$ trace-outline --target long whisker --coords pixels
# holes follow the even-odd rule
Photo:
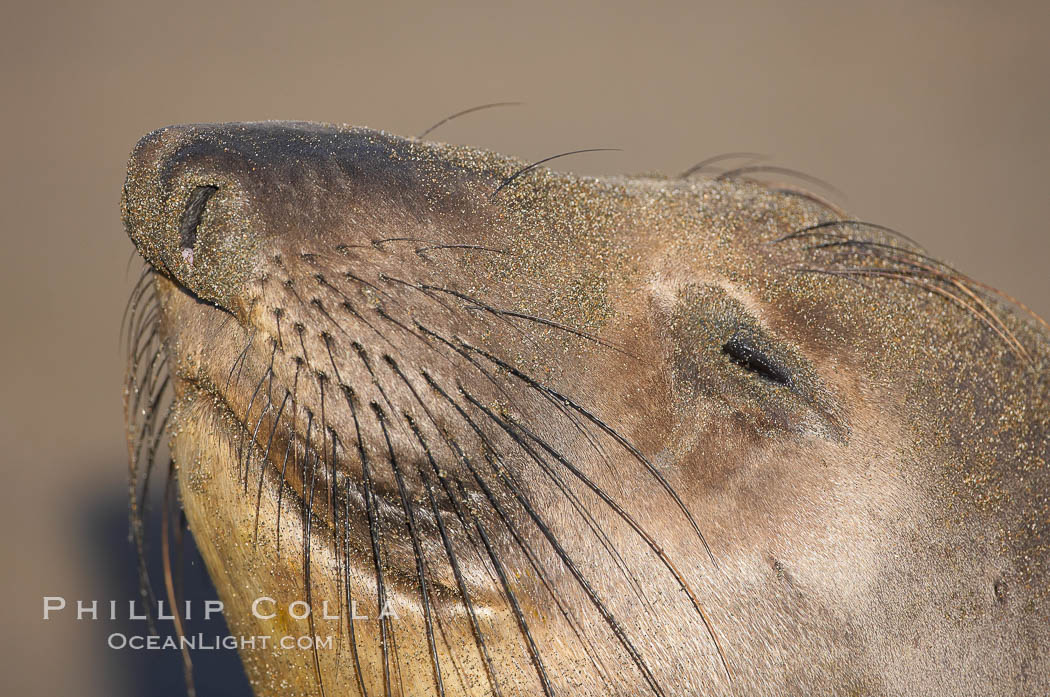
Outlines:
[[[475,112],[501,107],[514,106],[521,106],[521,102],[511,101],[513,102],[498,102],[479,105],[450,115],[442,119],[425,130],[417,136],[417,140],[421,140],[426,136],[443,125],[453,120]]]
[[[561,393],[540,383],[531,377],[487,351],[471,345],[461,340],[462,344],[469,350],[485,358],[535,390],[548,394],[582,416],[593,425],[610,437],[626,450],[655,478],[662,488],[672,499],[691,526],[695,534],[707,553],[710,560],[717,567],[717,563],[706,540],[694,518],[688,510],[678,494],[666,479],[648,459],[629,441],[617,431],[586,409]]]
[[[255,511],[253,539],[253,546],[257,546],[263,484],[266,466],[273,441],[285,407],[290,397],[290,392],[286,390],[276,414],[266,448],[261,461]],[[290,445],[294,436],[290,435],[288,439]]]
[[[525,495],[506,474],[506,467],[501,464],[492,468],[495,474],[530,517],[534,524],[547,540],[558,557],[569,571],[590,601],[630,656],[653,692],[662,697],[664,693],[658,682],[619,622],[609,610],[596,591],[587,580]],[[457,458],[469,471],[488,500],[490,505],[496,508],[500,507],[499,502],[470,459],[453,439],[446,437],[446,441],[452,449]],[[462,415],[462,408],[432,379],[427,381],[430,386]]]
[[[1023,361],[1030,361],[1029,355],[1022,346],[1015,346],[1016,337],[1012,338],[1006,334],[976,306],[969,303],[959,296],[934,283],[912,274],[886,269],[859,267],[854,267],[839,269],[827,269],[800,267],[794,271],[804,273],[814,273],[841,277],[860,276],[892,278],[908,284],[917,286],[935,293],[958,305],[990,329]]]
[[[708,614],[699,601],[695,592],[686,581],[682,573],[646,530],[626,511],[605,492],[568,460],[521,423],[513,420],[506,422],[485,406],[462,387],[458,386],[460,392],[473,406],[481,411],[510,435],[515,429],[523,433],[567,469],[614,511],[619,518],[626,522],[660,560],[672,575],[680,587],[686,594],[702,620],[708,633],[718,652],[727,677],[732,681],[732,674],[724,651],[716,635]]]
[[[531,460],[537,464],[565,497],[576,512],[583,517],[588,527],[597,538],[602,547],[612,556],[624,578],[640,600],[652,611],[652,608],[636,579],[630,572],[625,561],[608,536],[575,494],[541,456],[514,432],[504,429],[516,444],[524,450]],[[497,454],[499,450],[480,427],[464,412],[457,407],[460,415],[485,446],[490,453]],[[430,383],[428,375],[424,372],[424,378]],[[514,478],[510,473],[505,473],[507,477]],[[520,483],[516,481],[517,486],[521,487]]]
[[[623,348],[612,343],[583,331],[575,329],[547,319],[513,311],[496,308],[483,302],[476,298],[452,289],[422,283],[421,287],[429,290],[448,294],[470,303],[478,308],[498,317],[510,317],[530,321],[574,335],[615,351],[632,358],[637,358]]]
[[[746,152],[731,152],[710,157],[696,163],[678,175],[679,179],[686,179],[719,162],[734,159],[758,160],[767,159],[768,156],[760,153]]]
[[[785,186],[770,189],[772,193],[803,199],[829,210],[841,218],[847,217],[847,213],[843,208],[824,197],[818,195],[812,192],[797,188],[793,188]]]
[[[845,198],[845,194],[840,190],[824,180],[791,168],[768,165],[752,165],[740,167],[722,173],[715,177],[718,181],[736,178],[750,174],[757,174],[766,173],[790,176],[821,187],[840,198]]]
[[[127,322],[129,315],[134,315],[138,307],[139,302],[148,289],[152,289],[152,268],[147,265],[143,270],[135,284],[132,290],[123,312],[118,335],[118,342],[123,340]]]
[[[230,383],[236,370],[237,370],[239,366],[243,366],[243,363],[252,345],[255,336],[253,332],[250,336],[247,343],[234,362],[229,372],[224,389],[224,391],[228,391]],[[238,371],[238,379],[240,374]]]
[[[449,348],[473,366],[491,383],[497,388],[506,400],[508,404],[514,402],[507,390],[469,351],[416,321],[417,328],[428,336],[436,340]],[[578,433],[584,437],[595,452],[607,466],[612,467],[608,455],[593,434],[582,426],[576,414],[570,411],[560,402],[554,399],[547,392],[539,392],[541,397],[568,419]]]
[[[527,621],[508,579],[507,574],[492,546],[481,522],[477,516],[472,511],[472,517],[475,524],[475,529],[485,548],[489,558],[495,569],[505,594],[512,608],[520,630],[527,644],[528,650],[540,680],[545,695],[552,697],[554,693],[543,662],[531,632]],[[462,492],[462,498],[469,501],[466,494]]]
[[[254,402],[266,380],[273,374],[273,364],[277,347],[275,342],[271,355],[269,366],[260,378],[252,394],[245,411],[245,428],[241,429],[237,454],[238,472],[240,475],[242,458],[245,454],[245,437],[248,432],[247,424]],[[256,426],[256,433],[251,436],[254,443],[257,432],[258,426]],[[245,486],[248,478],[245,474]],[[245,469],[247,469],[247,463],[245,460]]]
[[[420,247],[414,250],[417,255],[426,258],[425,254],[427,251],[444,250],[453,250],[478,251],[510,256],[511,254],[506,250],[473,244],[434,244]]]
[[[355,672],[360,693],[364,697],[368,697],[368,692],[365,686],[354,625],[354,614],[355,602],[353,598],[350,577],[350,532],[349,523],[351,519],[350,502],[350,483],[347,479],[344,493],[345,517],[343,543],[343,581],[347,613],[347,626]],[[331,434],[332,440],[332,453],[333,463],[336,459],[336,446],[338,439],[334,430]]]
[[[420,472],[429,504],[459,592],[469,619],[477,647],[485,664],[493,691],[497,695],[501,694],[495,670],[484,640],[484,635],[479,623],[457,559],[433,492],[429,479],[420,467]],[[424,447],[424,451],[434,471],[440,476],[440,469],[436,462],[432,459],[428,448]]]
[[[415,558],[417,577],[420,589],[420,599],[423,610],[427,639],[433,666],[435,683],[439,695],[443,697],[445,693],[441,673],[440,662],[435,641],[429,594],[424,566],[424,559],[413,509],[410,504],[404,480],[386,425],[386,418],[381,409],[376,408],[375,412],[380,424],[387,447],[390,462],[397,485],[399,496],[405,516]]]
[[[885,233],[910,244],[918,249],[922,249],[921,245],[911,238],[890,227],[855,219],[845,219],[827,221],[807,226],[781,237],[775,239],[770,243],[775,244],[790,240],[821,235],[826,235],[843,239],[849,239],[843,235],[834,231],[834,227],[855,226],[874,230]]]
[[[372,479],[368,456],[363,441],[356,403],[356,397],[350,387],[343,387],[343,394],[350,409],[354,425],[358,454],[361,462],[365,504],[372,550],[378,604],[381,609],[386,605],[386,592],[382,568],[382,561],[379,530],[378,508],[374,496]],[[391,629],[388,617],[381,617],[380,622],[384,688],[386,697],[390,697],[392,689],[389,658]]]
[[[550,579],[533,549],[518,531],[518,527],[505,517],[503,510],[499,508],[496,512],[507,531],[526,557],[531,567],[577,638],[583,645],[590,661],[598,672],[608,677],[608,670],[598,662],[598,657],[590,638],[585,635],[570,611],[562,600],[560,593],[556,591]],[[430,448],[419,427],[408,413],[403,414],[420,444],[429,462],[435,463]],[[421,478],[426,479],[425,473],[421,472]],[[440,469],[436,472],[440,478]],[[424,483],[429,486],[429,479]],[[415,389],[409,384],[410,389]]]
[[[558,154],[536,161],[519,169],[502,181],[497,188],[489,197],[490,202],[504,189],[523,175],[550,161],[572,155],[593,152],[622,151],[618,148],[591,148],[571,151]]]
[[[162,529],[161,533],[162,553],[165,586],[168,599],[172,607],[171,613],[177,637],[181,638],[185,637],[185,630],[177,597],[171,563],[171,555],[169,545],[169,521],[172,514],[171,501],[174,495],[175,465],[172,460],[169,464],[167,480],[163,497],[163,511],[161,521]],[[188,645],[180,641],[186,687],[189,697],[195,697],[196,693],[193,674],[193,667]]]
[[[1050,325],[1037,314],[1012,297],[988,285],[971,278],[948,265],[922,253],[871,240],[846,239],[812,245],[809,249],[813,250],[843,248],[852,248],[873,252],[878,259],[885,259],[909,268],[917,270],[935,279],[954,286],[968,296],[981,307],[986,317],[993,322],[1009,337],[1009,341],[1019,353],[1024,355],[1030,361],[1031,357],[1013,333],[992,309],[969,286],[976,287],[1018,307],[1049,331]]]
[[[313,607],[312,596],[311,569],[311,554],[312,530],[316,476],[316,471],[320,460],[320,455],[313,455],[311,468],[309,500],[306,510],[306,524],[304,529],[303,546],[305,599],[308,607]],[[315,677],[321,697],[325,696],[325,689],[320,667],[317,642],[312,642],[313,665]],[[311,637],[316,636],[314,613],[310,612],[308,618],[309,628]],[[309,441],[309,425],[307,440]],[[305,456],[310,459],[309,453]],[[305,485],[305,476],[303,480]]]
[[[278,489],[276,523],[276,554],[280,556],[281,536],[280,532],[283,494],[286,486],[286,478],[289,455],[291,454],[294,469],[297,455],[294,446],[295,438],[289,436],[281,468],[281,475],[278,481]],[[297,425],[297,392],[300,372],[302,367],[302,360],[295,360],[296,369],[293,381],[291,410],[292,416],[292,424],[290,433],[296,433]]]

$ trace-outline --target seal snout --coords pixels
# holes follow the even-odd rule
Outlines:
[[[214,132],[206,127],[187,126],[161,129],[143,138],[132,152],[122,198],[122,211],[125,228],[140,254],[151,266],[197,298],[236,313],[252,261],[255,247],[252,209],[244,192],[242,172],[248,169],[242,159],[216,139]]]

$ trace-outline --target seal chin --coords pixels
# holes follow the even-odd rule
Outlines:
[[[375,571],[370,549],[382,542],[387,587],[412,588],[420,549],[462,543],[453,523],[464,514],[444,498],[433,497],[427,506],[417,481],[399,483],[370,471],[368,452],[381,452],[389,443],[364,440],[350,449],[341,444],[355,442],[361,434],[341,432],[334,427],[321,431],[309,406],[289,397],[276,399],[277,386],[272,369],[262,367],[273,358],[253,350],[251,338],[222,310],[200,300],[160,274],[156,279],[161,309],[159,322],[171,367],[174,398],[168,420],[172,434],[172,453],[188,508],[191,498],[203,517],[213,517],[220,506],[237,517],[229,524],[250,532],[250,547],[271,556],[305,549],[322,570],[348,568],[353,572],[372,575]],[[496,594],[492,582],[476,554],[459,562],[465,581],[482,609],[485,597]],[[244,345],[235,358],[198,343],[203,334],[219,346]],[[455,589],[456,580],[436,573],[433,585]],[[402,531],[407,505],[413,505],[413,525]],[[318,563],[316,555],[329,555],[329,564]],[[478,494],[461,489],[465,501]],[[417,468],[425,463],[409,462],[403,466]]]

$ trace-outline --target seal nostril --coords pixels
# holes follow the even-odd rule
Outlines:
[[[196,187],[191,193],[186,207],[183,213],[179,230],[181,254],[184,260],[192,267],[194,250],[197,238],[197,231],[206,205],[211,196],[218,191],[218,187],[210,185]]]

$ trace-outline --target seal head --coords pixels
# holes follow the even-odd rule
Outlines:
[[[149,266],[132,299],[128,401],[133,480],[140,485],[161,433],[169,433],[179,497],[236,634],[336,636],[334,644],[301,651],[244,647],[241,657],[258,694],[548,695],[841,694],[1033,694],[1050,690],[1048,608],[1050,547],[1050,344],[1046,327],[1015,303],[944,265],[886,228],[850,220],[812,196],[743,179],[582,178],[468,148],[431,144],[369,130],[296,123],[175,126],[148,135],[133,150],[122,202],[125,228]],[[286,609],[300,600],[313,609],[307,621]]]

